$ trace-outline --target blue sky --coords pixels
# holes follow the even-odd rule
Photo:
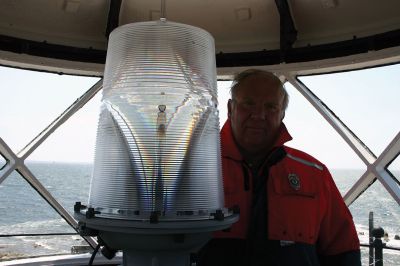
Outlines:
[[[400,64],[380,68],[319,76],[305,77],[301,80],[313,90],[315,94],[329,106],[378,157],[400,130],[398,119],[400,112]],[[0,67],[1,93],[0,116],[0,136],[16,153],[43,129],[77,98],[94,84],[99,78],[69,76]],[[351,168],[362,169],[366,167],[333,129],[328,124],[291,85],[286,85],[291,100],[286,114],[285,122],[294,139],[288,145],[305,150],[332,168]],[[89,162],[93,160],[98,115],[101,98],[101,92],[92,101],[62,126],[28,158],[29,160],[50,161]],[[226,103],[229,98],[229,82],[218,82],[220,118],[221,124],[226,120]],[[400,170],[400,157],[391,166]]]

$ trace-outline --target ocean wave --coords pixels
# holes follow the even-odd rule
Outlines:
[[[4,225],[0,226],[0,234],[5,234],[9,235],[16,234],[24,234],[47,233],[70,233],[75,232],[66,222],[64,219],[60,218],[60,219],[45,220],[39,221],[32,221],[12,224],[10,225]]]

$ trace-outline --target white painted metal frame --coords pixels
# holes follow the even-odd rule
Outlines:
[[[101,90],[103,80],[101,79],[71,105],[57,118],[37,136],[30,142],[16,155],[7,144],[0,137],[0,153],[6,161],[6,163],[0,170],[0,184],[15,170],[53,207],[66,221],[69,224],[76,230],[78,226],[77,222],[40,182],[24,163],[26,158],[40,146],[53,132],[73,115],[91,99],[97,92]],[[91,237],[85,237],[85,240],[93,247],[97,246],[97,241]]]
[[[285,72],[286,73],[281,73],[313,106],[336,131],[345,141],[350,147],[367,166],[367,170],[345,195],[344,199],[347,205],[349,205],[353,202],[374,182],[376,177],[382,184],[385,188],[400,206],[400,188],[399,181],[389,172],[387,168],[391,162],[395,160],[400,153],[400,131],[397,135],[388,145],[381,155],[377,158],[363,142],[315,95],[314,95],[310,89],[296,78],[297,74]]]

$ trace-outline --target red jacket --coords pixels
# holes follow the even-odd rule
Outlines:
[[[272,240],[281,240],[285,243],[302,243],[314,245],[319,255],[334,255],[350,251],[359,251],[359,241],[352,217],[339,192],[326,166],[308,154],[292,148],[284,146],[284,143],[292,139],[284,125],[282,125],[279,137],[275,144],[275,150],[279,147],[285,152],[284,156],[275,164],[270,167],[265,165],[261,168],[269,167],[266,188],[268,214],[267,218],[268,238]],[[253,190],[245,187],[245,183],[250,182],[248,187],[252,188],[252,182],[251,171],[246,167],[242,156],[237,147],[232,135],[230,122],[227,120],[221,132],[223,173],[224,179],[225,206],[230,207],[237,205],[240,207],[240,218],[229,231],[216,233],[216,238],[225,238],[246,239],[249,228]],[[244,171],[247,171],[250,178],[246,181]]]

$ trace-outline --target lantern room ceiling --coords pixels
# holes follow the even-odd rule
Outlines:
[[[57,67],[61,72],[73,69],[78,70],[96,71],[104,65],[109,33],[118,26],[130,23],[154,20],[164,17],[168,20],[200,27],[208,31],[215,39],[217,66],[222,67],[250,66],[305,62],[371,52],[400,46],[400,0],[367,1],[363,0],[210,0],[124,0],[0,0],[0,64],[5,65],[47,70]]]

